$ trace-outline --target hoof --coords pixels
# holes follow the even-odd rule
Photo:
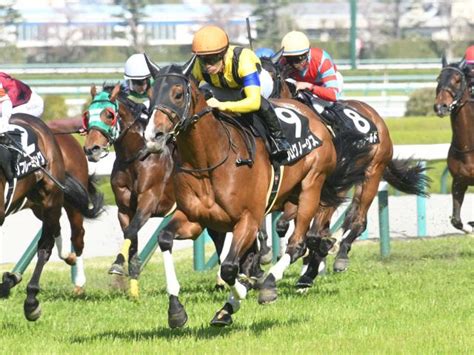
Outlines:
[[[178,297],[171,295],[169,298],[168,321],[169,327],[173,329],[182,327],[187,323],[188,317],[184,308],[180,302],[179,303]]]
[[[221,309],[221,310],[217,312],[213,319],[211,320],[210,325],[216,327],[223,327],[231,325],[233,322],[231,314],[228,313],[225,309]]]
[[[8,272],[4,272],[2,276],[2,282],[0,285],[0,298],[8,298],[10,294],[10,290],[22,281],[22,276],[20,273],[14,272],[12,273]]]
[[[299,289],[307,289],[313,286],[313,280],[311,277],[304,275],[302,275],[299,279],[296,284],[296,288]]]
[[[25,317],[28,321],[32,321],[32,322],[37,320],[40,318],[42,311],[41,312],[41,307],[39,304],[35,307],[33,311],[29,311],[25,300],[24,311]]]
[[[334,272],[344,272],[348,269],[349,265],[349,259],[347,259],[339,258],[335,260],[333,267]]]
[[[261,286],[258,299],[258,303],[261,304],[268,304],[274,302],[277,298],[277,294],[275,278],[272,274],[269,274]]]
[[[80,286],[75,286],[73,290],[73,294],[76,296],[83,296],[85,294],[85,290],[84,287]]]
[[[127,276],[124,268],[123,265],[117,264],[112,264],[111,268],[109,269],[108,273],[114,275]]]

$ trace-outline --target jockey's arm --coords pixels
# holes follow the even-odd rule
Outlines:
[[[338,97],[338,92],[337,88],[331,87],[327,87],[315,85],[313,85],[313,87],[311,91],[317,96],[322,99],[329,101],[336,101]]]
[[[261,101],[261,90],[260,86],[253,85],[244,87],[245,98],[241,100],[237,101],[230,101],[220,102],[218,108],[223,111],[227,111],[239,113],[247,113],[256,111],[260,109]]]

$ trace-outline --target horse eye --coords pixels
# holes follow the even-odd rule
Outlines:
[[[109,119],[109,120],[113,119],[113,114],[108,110],[104,110],[105,112],[105,118]]]
[[[176,93],[176,94],[175,98],[179,100],[180,99],[182,99],[184,95],[183,92],[180,92]]]

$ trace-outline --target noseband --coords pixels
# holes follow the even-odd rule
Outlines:
[[[462,102],[461,100],[466,89],[467,85],[466,79],[463,71],[456,67],[448,67],[450,66],[442,68],[441,72],[450,70],[460,74],[461,78],[461,87],[457,90],[449,83],[446,85],[438,87],[437,94],[441,91],[447,91],[453,98],[453,100],[449,106],[447,110],[451,113],[457,110],[463,106],[467,102]]]

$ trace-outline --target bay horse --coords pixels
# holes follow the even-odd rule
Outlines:
[[[247,251],[255,242],[257,232],[266,212],[280,209],[288,200],[298,205],[296,227],[287,247],[287,252],[267,277],[267,288],[276,288],[276,281],[280,279],[285,269],[300,257],[306,248],[305,236],[311,220],[318,208],[322,191],[338,201],[337,194],[338,189],[323,191],[323,186],[329,176],[337,171],[337,162],[344,163],[344,172],[340,171],[338,176],[351,171],[339,188],[343,189],[348,187],[343,183],[352,184],[351,177],[362,176],[365,168],[363,164],[356,168],[353,159],[360,151],[354,144],[347,144],[346,159],[338,160],[333,142],[329,132],[308,107],[294,100],[278,100],[274,101],[290,115],[298,113],[307,118],[310,131],[322,141],[322,145],[284,168],[280,181],[280,187],[272,206],[267,209],[267,192],[272,183],[272,167],[262,138],[255,141],[256,152],[251,164],[239,164],[247,150],[247,138],[237,126],[221,118],[206,104],[205,96],[190,73],[195,57],[182,66],[172,65],[160,69],[146,58],[151,73],[155,80],[151,102],[152,113],[145,131],[148,151],[160,153],[168,149],[167,143],[171,141],[176,145],[175,168],[174,180],[177,209],[169,223],[158,236],[160,247],[164,252],[165,273],[169,298],[168,322],[171,328],[183,326],[187,320],[187,314],[178,297],[180,287],[174,269],[171,251],[173,239],[195,239],[206,226],[220,233],[232,232],[233,236],[220,269],[221,278],[230,286],[231,292],[229,299],[213,318],[210,325],[224,326],[232,324],[232,315],[240,308],[240,300],[245,298],[247,290],[237,279],[239,264]]]
[[[393,159],[393,146],[387,126],[382,118],[369,104],[356,100],[342,100],[338,102],[351,108],[353,113],[350,117],[357,129],[362,132],[369,126],[368,120],[374,124],[377,131],[378,142],[370,145],[370,151],[367,157],[369,162],[365,175],[365,180],[356,185],[351,202],[342,227],[343,232],[339,247],[335,246],[337,253],[333,267],[335,272],[342,272],[347,270],[349,265],[349,252],[354,241],[366,229],[368,210],[378,192],[378,187],[382,178],[398,190],[407,193],[425,196],[429,179],[424,175],[425,168],[419,163],[414,164],[409,160],[403,160]],[[305,259],[305,263],[309,263],[297,283],[297,288],[306,288],[311,286],[319,271],[320,264],[337,241],[330,237],[329,229],[331,218],[335,211],[335,207],[322,207],[318,211],[311,229],[314,234],[320,236],[321,240],[317,240],[318,246],[311,251],[309,257]],[[279,67],[279,62],[282,52],[280,51],[270,58],[261,57],[262,67],[270,73],[274,80],[274,88],[273,97],[290,98],[298,96],[291,82],[287,82],[285,70]],[[294,218],[296,207],[289,206],[277,223],[277,230],[280,237],[284,237],[288,228],[290,220]],[[318,118],[323,121],[319,113]]]
[[[66,173],[74,177],[83,187],[87,189],[90,205],[88,209],[84,214],[66,199],[63,206],[66,212],[70,226],[71,232],[71,237],[70,237],[72,249],[69,253],[63,248],[60,239],[56,240],[59,257],[72,267],[71,272],[71,280],[74,286],[73,293],[80,296],[84,291],[86,279],[82,255],[84,247],[84,237],[85,231],[83,227],[84,217],[92,219],[97,217],[103,211],[103,194],[98,191],[95,184],[95,178],[88,175],[88,165],[81,146],[77,140],[68,132],[63,132],[57,128],[51,129],[60,148],[64,163]],[[11,288],[15,287],[21,280],[23,276],[19,273],[15,273],[5,272],[2,277],[2,282],[0,285],[0,298],[5,298],[9,296]],[[31,208],[34,204],[29,200],[23,208]],[[46,123],[50,129],[55,123],[50,121]]]
[[[27,320],[36,321],[41,315],[41,309],[39,301],[36,296],[40,290],[39,282],[44,266],[49,259],[55,242],[61,244],[60,222],[61,208],[67,205],[69,210],[68,215],[71,222],[72,229],[83,227],[78,225],[76,211],[86,216],[92,213],[89,207],[89,197],[86,189],[79,180],[65,170],[65,165],[61,149],[53,134],[44,122],[35,117],[25,114],[14,114],[10,120],[10,125],[14,125],[25,134],[29,131],[36,137],[38,148],[45,160],[45,166],[27,174],[18,180],[13,190],[9,204],[5,206],[5,198],[0,205],[0,225],[3,223],[7,214],[21,208],[26,201],[35,214],[42,222],[42,233],[38,245],[37,255],[38,259],[31,279],[27,286],[27,295],[24,305],[24,313]],[[12,154],[8,147],[11,143],[4,141],[0,147],[1,160],[0,179],[0,192],[4,197],[7,190],[12,176],[11,164]],[[76,236],[80,235],[84,231],[73,230]],[[76,253],[80,251],[81,245],[77,244],[78,249]],[[60,244],[57,249],[61,249]]]
[[[140,261],[138,257],[138,232],[151,217],[166,217],[175,210],[175,198],[172,177],[173,166],[172,151],[165,148],[161,154],[146,154],[143,132],[145,123],[134,110],[137,104],[130,100],[125,93],[121,92],[120,85],[106,87],[99,93],[95,86],[91,87],[92,102],[87,112],[87,116],[84,122],[84,129],[88,132],[83,147],[88,160],[96,163],[105,154],[109,146],[114,145],[116,157],[110,177],[111,184],[118,210],[118,218],[123,232],[124,244],[111,267],[108,273],[119,275],[127,275],[123,265],[128,261],[128,272],[130,279],[130,295],[135,298],[139,297],[138,281],[140,270]]]
[[[455,228],[463,231],[468,234],[470,231],[465,228],[461,218],[461,209],[466,191],[468,187],[474,185],[474,101],[470,87],[470,82],[474,76],[474,69],[466,64],[464,59],[457,63],[452,63],[448,65],[445,56],[442,59],[442,68],[437,80],[436,96],[434,106],[434,111],[439,117],[443,117],[449,114],[451,123],[452,137],[447,159],[448,168],[452,178],[452,216],[450,222]],[[474,228],[474,220],[467,223]]]

